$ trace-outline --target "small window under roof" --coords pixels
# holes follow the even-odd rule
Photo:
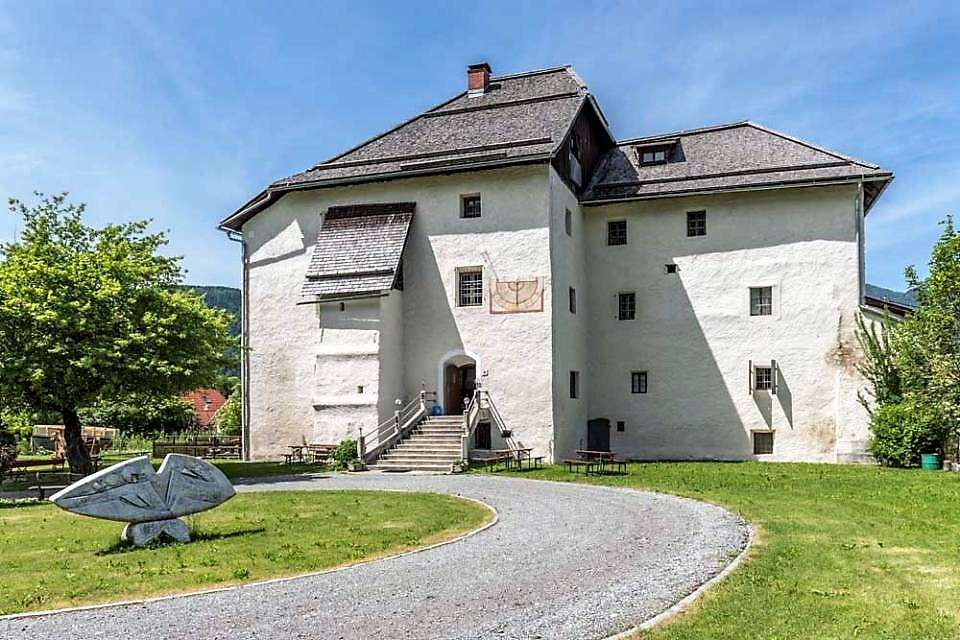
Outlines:
[[[645,143],[635,145],[638,161],[641,166],[660,164],[670,162],[673,149],[677,142],[676,138]]]

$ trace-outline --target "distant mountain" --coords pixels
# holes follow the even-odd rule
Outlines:
[[[241,324],[241,290],[236,288],[221,286],[204,286],[184,285],[183,288],[191,290],[201,295],[209,307],[223,309],[234,315],[230,327],[230,334],[237,337],[240,333]]]

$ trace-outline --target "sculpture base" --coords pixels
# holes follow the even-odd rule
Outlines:
[[[168,535],[172,539],[178,542],[190,542],[189,530],[186,524],[178,519],[163,520],[138,523],[131,523],[126,525],[121,535],[121,540],[139,547],[144,546],[164,534]]]

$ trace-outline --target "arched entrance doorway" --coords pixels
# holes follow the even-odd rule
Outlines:
[[[477,362],[475,358],[464,353],[460,353],[447,357],[441,364],[441,370],[443,397],[443,407],[445,415],[452,415],[461,414],[465,407],[465,400],[470,401],[476,388],[477,370]]]

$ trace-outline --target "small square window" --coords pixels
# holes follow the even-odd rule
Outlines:
[[[616,426],[616,431],[619,432],[624,432],[625,430],[625,421],[617,421]]]
[[[635,371],[631,373],[631,392],[635,394],[643,394],[647,393],[647,371]]]
[[[570,313],[575,314],[577,313],[577,307],[576,288],[570,287],[568,292],[569,296],[569,309]]]
[[[577,399],[579,396],[580,388],[580,375],[579,371],[569,371],[569,394],[571,399]]]
[[[458,306],[464,307],[469,306],[480,306],[483,302],[483,277],[481,268],[470,268],[468,269],[460,269],[457,273],[457,300]]]
[[[481,197],[479,194],[461,195],[461,218],[477,218],[481,217]]]
[[[632,292],[618,293],[618,320],[634,320],[636,312],[636,304],[635,293]]]
[[[768,455],[773,453],[774,437],[774,432],[753,432],[753,451],[754,455]]]
[[[669,263],[664,266],[666,274],[674,274],[678,273],[678,265],[673,263]]]
[[[607,242],[608,246],[627,245],[627,224],[626,220],[617,220],[615,221],[608,221],[607,226]]]
[[[364,386],[362,385],[358,385],[357,388],[357,394],[363,394],[364,392]]]
[[[572,234],[572,213],[569,209],[565,209],[565,216],[564,220],[565,230],[566,235],[571,236]]]
[[[766,366],[758,366],[754,368],[755,376],[755,389],[759,391],[768,391],[772,390],[772,384],[773,380],[772,371],[772,367]]]
[[[770,286],[764,287],[750,287],[750,316],[767,316],[772,315],[773,302],[772,290],[774,289]]]
[[[706,236],[706,211],[694,211],[687,213],[687,236],[691,237]]]

